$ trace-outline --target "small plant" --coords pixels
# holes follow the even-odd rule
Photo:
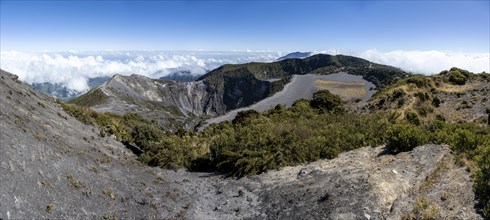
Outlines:
[[[161,184],[164,182],[164,181],[163,177],[159,176],[154,180],[154,183]]]
[[[77,180],[71,175],[71,174],[67,176],[67,178],[70,182],[71,186],[75,188],[79,188],[81,187],[81,183]]]
[[[98,169],[94,166],[92,166],[90,170],[95,173],[98,173]]]
[[[39,102],[37,104],[43,108],[47,108],[46,107],[43,103]]]
[[[442,192],[441,196],[440,200],[441,198],[441,201],[447,201],[449,199],[450,195],[448,192]]]
[[[417,112],[422,116],[424,117],[428,115],[428,114],[433,112],[433,109],[431,107],[423,106],[418,108],[417,107]]]
[[[50,213],[56,208],[55,204],[51,203],[46,207],[46,212]]]
[[[42,141],[46,141],[47,139],[44,135],[39,132],[37,132],[34,136],[37,140]]]
[[[440,107],[441,100],[437,97],[434,97],[432,101],[432,105],[437,108]]]
[[[435,203],[431,201],[424,197],[419,197],[416,201],[411,212],[402,219],[407,220],[416,220],[414,219],[421,220],[435,220],[440,218],[440,207]]]
[[[14,120],[14,122],[15,124],[20,126],[23,125],[24,125],[24,124],[23,120],[22,120],[18,118]]]
[[[407,111],[406,116],[407,121],[411,123],[412,124],[416,125],[420,125],[421,123],[421,122],[417,113],[413,112],[408,112]]]
[[[115,195],[111,189],[107,188],[103,190],[102,194],[107,196],[109,197],[113,200],[115,200]]]

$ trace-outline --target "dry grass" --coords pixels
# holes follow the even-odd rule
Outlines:
[[[420,191],[426,191],[440,182],[442,174],[445,172],[447,172],[452,162],[452,160],[446,156],[439,163],[436,169],[431,174],[426,177],[425,181],[421,183],[419,190]]]
[[[427,220],[431,220],[440,219],[440,207],[435,203],[431,201],[424,197],[419,197],[415,203],[410,213],[403,217],[404,220],[421,219]]]
[[[476,85],[474,84],[456,85],[448,84],[444,84],[437,88],[438,91],[445,93],[458,93],[468,91],[474,89]]]
[[[365,83],[359,82],[350,82],[352,83],[335,81],[323,80],[316,80],[315,83],[315,88],[318,90],[324,90],[324,89],[328,90],[332,93],[340,96],[347,99],[360,98],[364,97],[367,93],[367,92],[364,87],[365,87]]]

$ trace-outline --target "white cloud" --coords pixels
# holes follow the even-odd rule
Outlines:
[[[369,50],[364,52],[357,52],[349,53],[349,55],[357,56],[373,62],[394,66],[413,73],[419,73],[427,75],[436,74],[443,70],[449,69],[452,67],[456,67],[468,70],[472,72],[479,73],[484,71],[488,73],[490,70],[490,53],[449,53],[438,51],[401,51],[381,52],[374,50]]]
[[[159,78],[175,71],[188,70],[195,74],[204,74],[207,70],[211,70],[225,64],[245,63],[254,61],[265,62],[273,61],[285,54],[280,52],[262,51],[208,52],[204,51],[188,52],[157,52],[153,51],[127,52],[104,51],[98,52],[74,52],[27,53],[12,51],[7,52],[1,52],[0,61],[0,68],[18,75],[20,80],[30,83],[38,83],[47,82],[64,84],[69,89],[81,92],[88,90],[87,82],[89,78],[105,76],[111,76],[117,73],[125,75],[138,74],[154,78]],[[395,66],[414,73],[433,74],[454,66],[474,72],[490,71],[490,53],[473,54],[457,53],[449,53],[438,51],[399,51],[383,52],[372,50],[361,52],[345,52],[337,50],[328,50],[321,53],[353,55],[373,62]]]
[[[27,53],[12,51],[8,52],[1,52],[1,59],[0,68],[7,71],[18,75],[20,80],[30,83],[38,83],[47,82],[63,84],[69,89],[81,92],[85,91],[89,89],[87,83],[89,78],[105,76],[111,76],[117,73],[124,75],[136,74],[143,75],[154,78],[159,78],[175,71],[188,70],[195,74],[205,74],[207,70],[211,70],[227,63],[242,63],[256,61],[266,62],[273,61],[282,54],[275,52],[153,52],[149,51],[143,52],[115,52],[111,51],[91,52],[77,52],[73,51],[69,52],[47,53]]]

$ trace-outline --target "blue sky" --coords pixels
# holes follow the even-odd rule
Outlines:
[[[372,49],[383,51],[406,50],[433,50],[472,53],[488,53],[490,49],[490,1],[353,1],[143,1],[2,1],[0,23],[1,51],[53,51],[72,50],[85,51],[108,50],[196,50],[225,51],[236,50],[315,51],[333,49],[360,51]]]

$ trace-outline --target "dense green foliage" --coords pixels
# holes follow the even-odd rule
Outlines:
[[[479,200],[484,206],[484,214],[488,217],[490,217],[490,141],[487,139],[486,143],[481,145],[476,151],[480,153],[476,157],[476,159],[480,169],[475,176],[476,176],[475,187],[476,194]]]
[[[228,122],[212,125],[201,133],[201,137],[210,141],[210,155],[207,155],[211,164],[216,168],[234,176],[240,176],[258,174],[272,169],[309,162],[323,158],[334,158],[341,152],[358,148],[364,146],[377,146],[385,142],[385,131],[391,122],[384,115],[359,115],[341,112],[333,113],[324,113],[323,109],[311,108],[309,101],[301,100],[288,109],[279,106],[263,114],[245,114],[250,117],[240,117],[241,119],[233,123]]]
[[[76,118],[83,123],[91,125],[97,125],[100,130],[100,136],[113,135],[117,140],[127,144],[134,144],[143,152],[140,156],[142,162],[155,166],[159,166],[167,168],[190,166],[190,162],[194,160],[205,153],[196,148],[195,140],[196,136],[186,132],[182,132],[175,134],[168,134],[164,129],[153,123],[134,113],[128,113],[124,115],[120,115],[111,113],[98,113],[85,107],[81,107],[71,104],[64,104],[63,102],[62,106],[65,111]]]
[[[453,84],[458,85],[463,85],[474,75],[468,71],[454,67],[449,70],[450,71],[446,70],[441,72],[440,75],[447,77],[448,81]]]
[[[418,146],[422,145],[426,143],[428,138],[425,134],[425,131],[421,128],[415,125],[406,123],[400,124],[395,124],[388,129],[387,134],[387,138],[386,147],[393,152],[402,152],[409,151]]]

